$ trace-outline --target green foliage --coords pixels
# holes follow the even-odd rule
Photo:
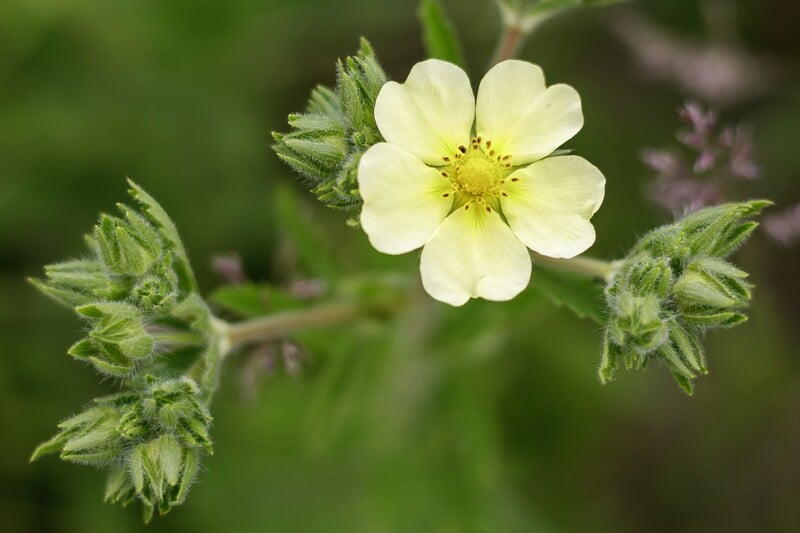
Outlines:
[[[444,60],[466,68],[466,64],[463,54],[463,49],[452,24],[439,0],[422,0],[419,9],[418,14],[423,27],[423,35],[428,57]]]
[[[604,323],[605,317],[603,303],[603,289],[600,283],[585,276],[544,266],[534,271],[531,285],[532,289],[545,295],[556,305],[564,306],[581,318],[587,318],[599,324]]]
[[[296,308],[300,306],[298,299],[284,290],[265,284],[248,284],[222,286],[210,295],[209,301],[226,312],[242,318],[249,318],[263,316],[271,312],[279,311]]]
[[[689,215],[675,223],[651,231],[634,246],[624,264],[605,290],[609,313],[599,374],[602,383],[612,380],[621,360],[626,369],[643,369],[652,358],[660,360],[671,372],[680,386],[690,395],[696,375],[707,373],[701,341],[705,331],[711,328],[735,326],[745,321],[752,286],[745,281],[748,274],[727,262],[725,258],[738,248],[757,227],[757,223],[746,219],[756,215],[771,202],[753,201],[715,206]]]
[[[288,121],[291,131],[287,133],[272,133],[275,143],[273,147],[278,157],[301,175],[307,188],[324,204],[334,208],[355,211],[359,210],[361,201],[358,191],[357,170],[361,155],[371,146],[382,139],[374,118],[374,106],[379,90],[387,80],[370,44],[363,37],[358,54],[337,62],[337,85],[334,91],[321,85],[312,91],[305,113],[289,114]]]

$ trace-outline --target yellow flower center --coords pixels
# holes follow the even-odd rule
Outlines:
[[[474,198],[482,198],[487,196],[496,194],[497,185],[499,180],[496,164],[485,157],[481,151],[471,151],[466,157],[458,161],[454,166],[454,179],[461,191]]]
[[[474,202],[486,204],[486,210],[499,209],[499,197],[505,194],[502,187],[506,177],[513,171],[510,154],[498,154],[493,148],[491,140],[483,140],[479,137],[474,137],[469,148],[461,145],[452,157],[448,156],[443,157],[444,162],[449,164],[441,170],[442,176],[449,180],[456,195],[456,201],[454,207],[464,206],[468,209],[469,204]],[[445,198],[451,193],[444,193]]]

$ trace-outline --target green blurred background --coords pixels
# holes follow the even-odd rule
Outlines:
[[[601,344],[597,326],[552,305],[532,290],[507,305],[473,302],[458,311],[431,302],[387,324],[373,323],[297,336],[308,358],[300,378],[280,372],[261,380],[256,392],[244,384],[241,362],[231,362],[213,407],[216,448],[184,506],[147,527],[149,531],[455,532],[470,531],[714,532],[800,531],[800,331],[800,253],[758,236],[738,256],[758,285],[749,324],[707,337],[711,374],[699,380],[694,398],[687,398],[658,366],[601,388],[594,376]],[[333,61],[356,50],[359,34],[370,39],[390,75],[399,80],[424,55],[414,1],[232,0],[3,0],[0,4],[0,340],[0,531],[119,532],[143,530],[138,508],[121,509],[102,502],[103,474],[50,458],[28,465],[29,451],[54,432],[56,422],[115,387],[64,354],[82,325],[68,312],[35,293],[23,278],[40,274],[41,265],[81,254],[81,239],[98,215],[125,198],[125,175],[134,178],[160,200],[176,220],[206,292],[218,285],[209,260],[216,252],[239,252],[251,278],[278,283],[327,273],[320,265],[332,262],[337,276],[368,270],[416,271],[417,256],[383,257],[369,247],[363,234],[344,227],[346,216],[315,204],[268,149],[271,130],[283,130],[286,113],[300,109],[315,83],[333,83]],[[593,254],[618,257],[647,229],[667,219],[642,196],[647,174],[637,157],[643,146],[670,145],[684,91],[672,83],[651,81],[611,29],[620,9],[582,9],[547,23],[524,47],[521,57],[542,64],[551,81],[572,83],[583,96],[586,127],[570,145],[601,168],[608,178],[607,200],[595,219],[599,237]],[[740,197],[767,196],[787,205],[800,199],[799,4],[785,0],[733,0],[739,17],[730,23],[743,48],[774,59],[779,73],[762,92],[727,106],[726,116],[753,124],[763,180],[742,186]],[[465,44],[474,81],[479,79],[495,45],[500,23],[492,2],[482,0],[444,1]],[[666,30],[700,43],[708,37],[701,3],[690,0],[646,0],[631,7]],[[290,234],[314,233],[326,246],[310,254],[294,247]],[[294,221],[279,216],[289,199],[302,213]]]

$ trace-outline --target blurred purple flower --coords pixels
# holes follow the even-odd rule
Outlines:
[[[790,246],[800,239],[800,203],[779,213],[765,217],[763,221],[763,226],[768,235],[785,246]]]
[[[241,284],[246,281],[246,277],[241,257],[235,253],[219,254],[212,257],[211,263],[212,269],[219,278],[226,284],[232,285]]]
[[[729,170],[735,176],[744,179],[752,180],[758,178],[760,172],[758,167],[754,161],[754,147],[752,131],[741,125],[735,128],[725,128],[720,135],[720,145],[729,152]]]
[[[644,150],[641,157],[643,162],[657,177],[647,191],[654,202],[672,213],[690,212],[725,201],[725,187],[729,182],[739,179],[755,179],[758,175],[758,168],[754,160],[754,151],[751,131],[743,127],[720,127],[718,114],[712,110],[707,110],[697,102],[689,102],[679,109],[678,114],[683,124],[689,128],[678,131],[676,137],[682,146],[673,150],[653,149]]]

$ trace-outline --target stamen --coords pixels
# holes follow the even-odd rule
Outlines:
[[[486,211],[490,213],[492,212],[492,211],[491,207],[487,205],[486,207]]]
[[[449,162],[451,160],[450,157],[446,156],[444,156],[443,159],[445,162]]]
[[[467,148],[463,145],[459,145],[458,147],[459,151],[463,154],[466,154],[467,150]]]
[[[450,177],[449,176],[449,174],[445,171],[441,171],[441,175],[446,178]]]

